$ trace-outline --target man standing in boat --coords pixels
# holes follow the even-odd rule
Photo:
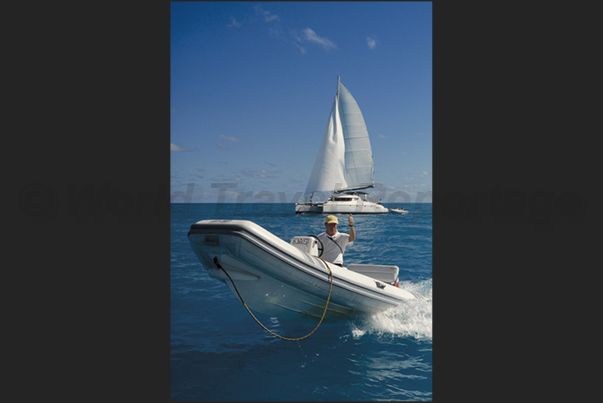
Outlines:
[[[337,217],[330,215],[326,217],[325,222],[326,231],[317,236],[323,244],[323,252],[321,256],[324,260],[343,267],[343,256],[346,246],[352,244],[355,239],[354,221],[351,213],[348,218],[348,222],[350,233],[348,234],[342,233],[337,231],[338,221]]]

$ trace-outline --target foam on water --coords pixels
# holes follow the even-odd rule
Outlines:
[[[412,292],[422,297],[389,310],[353,321],[350,325],[353,337],[360,338],[366,334],[387,335],[406,337],[408,336],[413,337],[419,340],[432,341],[432,280],[428,279],[417,283],[409,282],[401,282],[399,287]]]

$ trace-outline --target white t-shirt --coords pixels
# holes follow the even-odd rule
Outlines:
[[[342,233],[338,231],[331,238],[325,231],[317,236],[322,243],[323,247],[323,253],[321,256],[321,258],[328,262],[339,264],[343,264],[343,253],[347,245],[351,245],[354,243],[349,241],[349,234]]]

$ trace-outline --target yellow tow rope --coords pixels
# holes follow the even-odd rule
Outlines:
[[[281,336],[273,332],[261,323],[254,315],[243,300],[234,283],[234,282],[230,276],[221,266],[218,261],[217,257],[214,257],[214,262],[218,268],[222,270],[226,274],[230,280],[239,298],[249,313],[261,327],[274,336],[284,340],[291,341],[296,341],[304,339],[308,337],[314,333],[318,328],[321,324],[325,316],[329,302],[332,289],[333,279],[333,275],[332,271],[326,262],[322,258],[316,257],[321,260],[330,272],[330,287],[325,307],[320,320],[316,327],[310,333],[305,336],[297,338],[289,338]]]

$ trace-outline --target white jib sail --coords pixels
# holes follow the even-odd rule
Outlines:
[[[305,194],[310,195],[317,192],[322,192],[322,195],[314,195],[315,199],[321,200],[325,200],[331,195],[332,191],[342,189],[347,187],[345,172],[345,142],[342,127],[339,108],[339,94],[336,94],[329,119],[318,154],[315,161],[306,189]]]

